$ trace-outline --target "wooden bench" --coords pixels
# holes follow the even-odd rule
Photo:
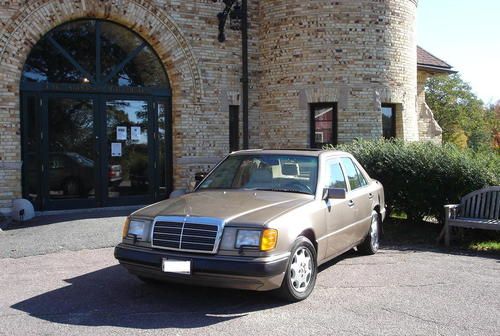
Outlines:
[[[500,211],[500,186],[493,186],[469,193],[460,199],[460,204],[448,205],[444,205],[445,215],[445,224],[443,229],[446,247],[450,245],[450,241],[451,227],[455,227],[490,230],[500,230],[500,223],[499,219]]]

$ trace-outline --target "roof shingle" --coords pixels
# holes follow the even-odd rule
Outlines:
[[[419,45],[417,48],[417,65],[419,69],[426,70],[433,72],[441,72],[454,73],[457,71],[452,70],[453,67],[441,59],[433,55],[421,47]]]

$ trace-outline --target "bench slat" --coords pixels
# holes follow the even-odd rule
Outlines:
[[[463,213],[464,218],[465,217],[469,217],[469,213],[471,201],[471,199],[466,199],[465,201],[465,205]]]
[[[499,219],[500,215],[500,192],[496,192],[495,211],[494,215],[490,217],[496,218],[494,219]]]
[[[486,199],[487,193],[483,193],[481,197],[482,201],[481,202],[479,211],[478,218],[485,218],[484,216],[484,212],[486,201]]]
[[[474,214],[474,218],[480,218],[480,209],[482,201],[482,198],[483,194],[478,194],[476,197],[475,207]]]
[[[449,221],[449,225],[454,227],[473,228],[478,229],[495,230],[500,231],[500,221],[496,220],[482,221],[478,221],[470,220],[466,218],[458,218]]]
[[[484,208],[483,217],[481,218],[488,218],[489,214],[489,210],[491,202],[492,192],[487,192],[484,204],[485,205]]]

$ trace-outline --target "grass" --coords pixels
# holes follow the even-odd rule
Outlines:
[[[487,251],[500,252],[500,241],[483,241],[481,242],[474,242],[469,244],[469,249],[475,250],[478,251]]]
[[[437,245],[436,240],[440,233],[442,228],[440,224],[424,221],[416,223],[406,219],[405,214],[397,214],[386,219],[384,223],[384,235],[383,239],[386,244],[403,245],[411,244],[426,245]],[[500,255],[500,232],[495,231],[464,229],[455,231],[454,233],[451,247],[477,252],[490,252]]]

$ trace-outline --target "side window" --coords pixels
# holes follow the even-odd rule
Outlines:
[[[327,163],[327,170],[328,176],[325,187],[328,188],[342,188],[346,190],[347,190],[347,187],[344,174],[341,168],[340,163],[335,161],[332,161]]]
[[[342,158],[341,160],[346,170],[346,172],[351,190],[354,190],[364,186],[367,185],[367,181],[363,175],[350,158]]]

